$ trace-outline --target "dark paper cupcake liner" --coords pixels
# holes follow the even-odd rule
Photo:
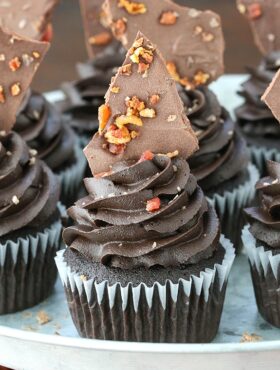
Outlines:
[[[57,274],[54,258],[61,245],[61,234],[62,226],[60,221],[56,221],[49,227],[36,234],[21,237],[14,241],[9,240],[3,244],[0,241],[0,314],[7,314],[22,310],[33,306],[47,298],[52,292],[56,280]]]
[[[58,174],[59,179],[61,184],[61,202],[67,206],[72,205],[77,199],[77,194],[81,186],[83,180],[87,162],[84,154],[78,142],[75,147],[75,162],[70,166]]]
[[[81,337],[110,340],[145,342],[190,343],[209,342],[214,338],[218,330],[223,306],[229,272],[235,257],[235,251],[230,241],[222,237],[221,243],[225,250],[224,262],[215,265],[213,269],[206,269],[197,276],[192,275],[190,280],[180,279],[176,285],[169,280],[163,285],[155,282],[153,286],[149,287],[142,283],[135,287],[130,283],[124,287],[117,283],[110,286],[106,280],[99,284],[93,280],[87,280],[72,271],[63,259],[64,250],[57,253],[56,262],[65,290],[69,307],[73,321]]]
[[[263,318],[271,324],[279,328],[280,328],[280,271],[279,267],[280,261],[280,254],[273,255],[271,251],[267,251],[262,247],[257,247],[256,240],[249,231],[249,226],[246,226],[242,232],[242,238],[249,260],[251,271],[251,275],[258,309]]]
[[[251,156],[252,162],[256,165],[260,172],[261,177],[266,176],[266,161],[269,160],[280,162],[280,154],[279,150],[273,148],[271,149],[264,147],[250,146],[249,148]]]
[[[259,172],[253,164],[249,164],[248,168],[249,174],[249,179],[238,187],[232,191],[227,191],[222,195],[216,194],[208,199],[215,208],[221,223],[221,229],[223,234],[232,241],[237,250],[240,250],[242,246],[241,237],[241,233],[242,229],[245,224],[245,220],[243,212],[243,209],[249,206],[255,198],[255,183],[259,180],[260,176]]]

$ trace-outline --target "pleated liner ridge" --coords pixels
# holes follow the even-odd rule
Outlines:
[[[56,280],[57,274],[54,258],[61,245],[61,234],[62,226],[60,221],[56,221],[49,227],[38,233],[33,235],[28,235],[23,238],[18,238],[16,242],[8,241],[4,244],[0,244],[0,314],[6,314],[18,311],[34,306],[48,297],[52,292]]]
[[[190,280],[180,279],[177,285],[167,280],[165,286],[155,282],[153,286],[149,287],[142,283],[135,287],[129,283],[125,288],[117,283],[111,286],[105,281],[99,284],[92,279],[86,281],[77,274],[72,272],[63,257],[64,250],[57,253],[56,262],[65,290],[69,307],[73,321],[81,337],[100,339],[125,341],[182,343],[209,342],[215,337],[220,321],[229,273],[235,257],[234,249],[231,243],[222,236],[221,241],[226,253],[222,264],[216,264],[213,269],[206,269],[200,273],[199,277],[193,275]]]
[[[252,281],[253,283],[256,300],[259,311],[263,318],[276,327],[280,328],[280,254],[273,255],[271,251],[267,251],[262,247],[256,247],[256,240],[250,232],[248,225],[243,229],[242,238],[246,252],[248,256],[250,265]]]

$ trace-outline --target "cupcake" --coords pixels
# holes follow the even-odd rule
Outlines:
[[[28,89],[36,69],[43,58],[48,48],[48,44],[25,39],[6,33],[0,27],[0,36],[1,54],[3,60],[0,64],[0,194],[0,272],[1,276],[0,287],[1,294],[0,301],[0,314],[10,313],[30,307],[40,302],[51,294],[56,278],[56,270],[53,258],[60,247],[61,232],[60,209],[58,205],[59,193],[59,185],[56,177],[45,163],[36,158],[34,150],[29,149],[21,137],[16,133],[11,131],[15,121],[17,112],[25,93]],[[25,63],[26,58],[33,59],[31,63]],[[36,56],[36,61],[31,56]]]
[[[85,38],[89,59],[86,63],[78,63],[77,67],[79,78],[77,81],[63,83],[61,87],[66,97],[64,101],[59,103],[60,108],[69,118],[69,122],[72,128],[78,133],[83,147],[88,144],[93,135],[98,129],[98,108],[102,103],[109,84],[118,67],[122,64],[125,54],[121,45],[118,41],[114,39],[110,30],[104,26],[104,15],[102,11],[102,0],[80,0],[80,4],[84,27]]]
[[[250,163],[249,152],[245,141],[236,130],[236,127],[228,112],[221,106],[214,93],[207,86],[202,86],[192,90],[186,90],[179,86],[179,93],[184,105],[186,114],[199,141],[199,149],[188,161],[192,172],[196,177],[205,194],[214,205],[220,218],[223,233],[233,241],[236,246],[241,246],[240,234],[245,221],[243,214],[243,210],[244,206],[249,206],[254,198],[254,193],[252,189],[259,177],[259,173],[255,166]],[[229,223],[228,220],[234,218],[238,220],[236,224]]]
[[[266,164],[266,160],[270,159],[276,161],[280,161],[279,149],[280,126],[267,106],[261,101],[261,97],[276,73],[280,66],[279,62],[280,56],[280,35],[278,27],[279,7],[278,1],[268,1],[270,2],[242,0],[237,2],[239,11],[248,19],[251,26],[256,44],[264,56],[260,64],[257,68],[246,68],[250,75],[248,80],[242,85],[242,89],[239,93],[244,99],[244,103],[239,107],[235,111],[240,130],[248,142],[253,162],[258,166],[262,175],[265,175]]]
[[[248,219],[249,223],[243,230],[242,237],[245,248],[248,255],[251,269],[251,273],[258,310],[266,321],[275,326],[280,328],[280,310],[279,297],[280,285],[279,281],[280,241],[280,219],[279,206],[280,184],[280,163],[268,160],[267,167],[268,176],[262,179],[257,183],[256,187],[260,195],[260,205],[256,207],[245,209],[245,212]]]
[[[220,234],[220,225],[214,208],[208,203],[190,170],[186,160],[197,148],[197,139],[187,119],[173,79],[169,75],[161,54],[146,37],[139,33],[122,66],[113,80],[106,96],[106,102],[100,110],[100,129],[85,150],[90,167],[95,177],[84,179],[88,195],[67,211],[75,224],[64,231],[64,240],[68,248],[57,255],[56,261],[65,290],[70,311],[75,325],[82,337],[112,340],[156,342],[210,342],[217,332],[222,311],[228,276],[234,257],[234,250],[231,243]],[[144,72],[141,64],[145,64]]]
[[[240,233],[244,224],[243,208],[249,205],[254,197],[253,186],[259,177],[257,169],[250,162],[249,152],[245,142],[236,131],[236,124],[232,120],[228,112],[222,107],[214,94],[207,86],[212,81],[216,79],[223,73],[224,41],[220,17],[216,13],[209,11],[199,11],[195,9],[177,5],[171,1],[156,0],[152,3],[142,2],[142,9],[138,9],[139,14],[136,18],[129,7],[119,6],[112,0],[106,0],[104,6],[107,22],[118,39],[127,47],[130,39],[135,35],[136,28],[148,33],[154,33],[154,40],[159,47],[167,61],[167,68],[171,75],[177,83],[179,94],[184,104],[186,114],[199,141],[199,149],[189,160],[189,165],[199,184],[214,206],[221,220],[222,232],[233,241],[235,246],[241,245]],[[120,35],[116,28],[117,20],[127,18],[125,31]],[[238,219],[238,225],[226,222],[234,217]]]
[[[42,94],[29,90],[25,97],[18,113],[16,122],[14,129],[27,143],[29,147],[33,149],[39,159],[43,160],[52,170],[58,177],[61,184],[61,202],[66,205],[72,204],[81,185],[86,165],[86,161],[81,149],[76,135],[62,116],[53,105],[46,100]]]
[[[72,204],[76,197],[76,193],[80,188],[86,165],[86,162],[80,147],[78,138],[70,127],[68,123],[56,109],[52,104],[48,102],[42,95],[33,91],[29,90],[25,96],[18,113],[14,131],[18,132],[28,145],[36,153],[38,158],[43,160],[53,171],[58,177],[61,184],[61,200],[64,204],[68,205]],[[17,33],[23,37],[27,37],[31,39],[48,41],[52,39],[52,32],[51,17],[54,9],[57,4],[58,0],[48,0],[46,1],[36,1],[36,4],[29,3],[25,5],[24,9],[18,9],[18,1],[11,1],[9,7],[4,7],[3,16],[3,20],[1,11],[0,21],[7,29]],[[22,63],[26,64],[30,63],[37,62],[36,55],[26,56],[24,54],[20,60],[14,60],[12,68],[21,68]],[[7,19],[11,20],[11,14],[15,20],[7,23]],[[32,26],[36,23],[38,27]]]

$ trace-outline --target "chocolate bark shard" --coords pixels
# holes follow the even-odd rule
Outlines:
[[[267,89],[262,97],[262,99],[267,105],[270,109],[273,114],[280,123],[280,69],[279,69],[268,88]]]
[[[245,16],[248,20],[252,30],[255,43],[261,52],[261,53],[265,55],[271,52],[271,51],[280,50],[280,24],[279,20],[280,14],[280,4],[279,0],[237,0],[237,7],[240,13]]]
[[[133,45],[127,55],[123,65],[113,79],[105,98],[106,103],[100,110],[100,132],[95,135],[84,151],[89,163],[93,175],[110,170],[110,166],[121,160],[138,160],[145,151],[149,150],[155,153],[175,153],[186,159],[198,149],[197,139],[185,114],[183,105],[177,91],[175,82],[168,73],[164,60],[160,53],[145,36],[139,32]],[[112,154],[114,152],[120,154]]]
[[[116,38],[120,40],[127,49],[131,45],[139,29],[157,45],[167,62],[171,73],[175,79],[188,87],[208,83],[214,80],[224,72],[223,58],[224,54],[224,41],[221,24],[221,19],[216,13],[209,11],[199,11],[195,9],[181,6],[169,0],[141,0],[141,2],[134,2],[127,0],[106,0],[103,7],[108,22]]]
[[[0,25],[1,27],[9,30],[10,32],[18,34],[25,37],[37,40],[41,40],[51,19],[52,13],[59,0],[0,0]]]
[[[102,0],[80,0],[80,4],[81,12],[83,20],[84,28],[85,40],[88,53],[90,59],[92,59],[106,48],[109,44],[116,42],[109,27],[105,27],[105,21],[104,12],[102,9]]]
[[[16,120],[16,114],[25,95],[25,93],[28,89],[36,71],[44,57],[49,47],[48,43],[22,38],[20,36],[8,33],[0,28],[0,131],[3,131],[7,132],[11,130]]]

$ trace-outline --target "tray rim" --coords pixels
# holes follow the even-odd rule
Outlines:
[[[219,354],[238,352],[257,352],[280,351],[280,340],[249,343],[217,343],[195,344],[148,343],[126,342],[78,338],[67,337],[54,335],[30,332],[18,329],[11,328],[0,325],[0,336],[3,337],[48,345],[91,350],[110,352],[119,352],[150,353],[157,354],[161,353],[176,354],[214,354],[212,353]]]

